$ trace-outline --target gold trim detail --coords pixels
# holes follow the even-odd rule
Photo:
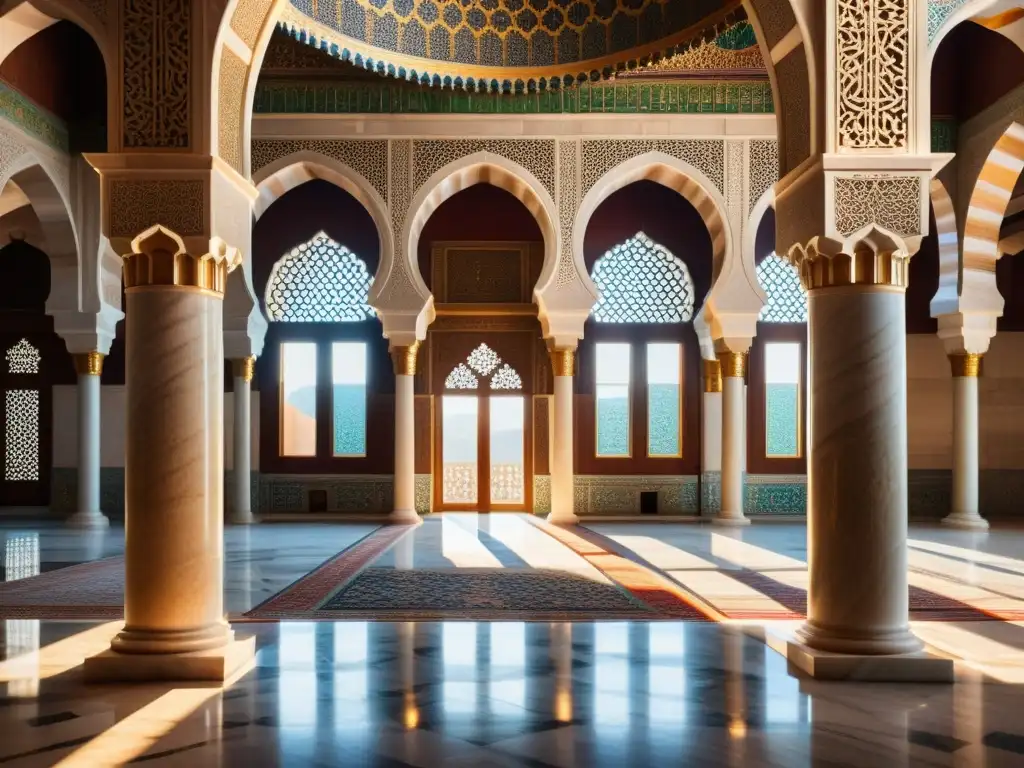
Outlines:
[[[953,354],[949,355],[952,377],[977,378],[982,375],[983,367],[983,354],[965,353],[963,354]]]
[[[185,252],[182,240],[158,226],[136,238],[132,244],[133,251],[123,256],[123,276],[126,291],[145,288],[179,288],[198,289],[222,297],[225,292],[228,274],[235,265],[237,252],[226,248],[220,253],[209,252],[201,255],[195,255]]]
[[[1020,8],[1013,8],[989,17],[975,17],[972,21],[991,30],[998,30],[1016,22],[1024,18],[1024,11]]]
[[[723,388],[721,363],[717,360],[703,360],[703,371],[704,393],[721,393]]]
[[[417,371],[417,355],[420,345],[420,341],[418,340],[412,344],[407,346],[395,346],[391,348],[390,352],[392,359],[395,375],[415,376]]]
[[[575,358],[575,349],[550,349],[549,353],[554,377],[572,377],[574,374]]]
[[[873,286],[895,288],[905,291],[909,283],[909,270],[910,256],[903,252],[875,251],[867,247],[852,254],[841,253],[827,254],[812,248],[800,255],[789,259],[799,271],[802,285],[808,291],[821,289],[857,286]]]
[[[251,382],[254,376],[255,356],[248,356],[243,358],[236,358],[232,359],[232,366],[233,376],[237,378],[242,378],[247,382]]]
[[[729,378],[745,378],[747,363],[747,352],[738,353],[729,351],[717,352],[718,360],[720,366],[721,376]]]
[[[101,376],[105,355],[96,351],[91,351],[84,354],[73,355],[76,373],[80,375]]]

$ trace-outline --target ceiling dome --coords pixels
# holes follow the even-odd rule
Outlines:
[[[298,39],[372,70],[426,83],[484,90],[519,90],[561,86],[585,79],[598,79],[637,62],[653,60],[688,48],[691,44],[715,37],[728,24],[743,18],[740,0],[291,0],[279,24]]]

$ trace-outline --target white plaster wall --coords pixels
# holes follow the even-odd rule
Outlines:
[[[77,466],[77,394],[75,385],[53,387],[53,466],[60,468],[73,468]],[[125,387],[106,385],[101,388],[101,467],[123,467],[125,448]],[[233,393],[224,393],[225,469],[232,469],[233,413]],[[259,470],[259,399],[254,391],[251,404],[252,470]]]
[[[984,369],[979,388],[980,410],[980,469],[1024,469],[1024,333],[1004,333],[996,335],[984,360]]]

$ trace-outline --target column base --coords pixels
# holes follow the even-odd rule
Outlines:
[[[109,527],[110,523],[109,519],[99,510],[93,511],[84,511],[78,512],[70,516],[66,521],[66,525],[73,528],[84,529],[104,529]]]
[[[422,517],[414,510],[411,509],[407,510],[395,510],[390,513],[388,519],[390,524],[410,524],[417,525],[422,523]]]
[[[251,512],[240,514],[232,513],[229,517],[227,522],[232,525],[251,525],[257,523],[256,519]]]
[[[849,654],[824,651],[809,647],[792,634],[768,630],[765,643],[812,679],[835,681],[954,683],[954,663],[952,659],[937,656],[923,651],[886,655]]]
[[[743,527],[751,524],[750,519],[742,515],[726,515],[718,514],[710,520],[713,525],[724,527]]]
[[[109,649],[84,661],[84,675],[86,683],[198,681],[223,682],[231,677],[255,657],[255,636],[235,640],[219,648],[178,654],[126,654]]]
[[[948,527],[962,530],[981,531],[988,531],[990,526],[988,521],[976,514],[952,513],[941,520],[942,525]]]
[[[559,525],[574,525],[579,523],[580,521],[579,517],[574,513],[556,513],[552,512],[545,518],[548,523]]]

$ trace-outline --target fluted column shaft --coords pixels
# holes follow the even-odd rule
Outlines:
[[[233,378],[233,480],[231,521],[236,524],[250,524],[254,521],[251,504],[251,383],[254,372],[255,357],[250,356],[232,360]]]
[[[126,307],[126,469],[125,627],[112,643],[112,649],[123,654],[176,654],[220,648],[233,639],[223,611],[223,353],[222,302],[227,264],[179,253],[170,238],[157,234],[144,253],[125,257]]]
[[[86,528],[103,528],[109,525],[107,517],[102,513],[100,500],[101,482],[101,424],[100,420],[101,380],[103,354],[95,351],[74,356],[77,375],[78,435],[77,510],[68,521],[71,526]]]
[[[547,519],[551,523],[571,524],[579,521],[574,509],[574,453],[573,414],[575,349],[551,349],[550,354],[554,376],[553,421],[550,472],[551,496],[551,510]]]
[[[905,315],[905,265],[890,284],[810,285],[809,299],[808,548],[810,581],[807,620],[797,636],[810,647],[823,651],[858,654],[895,654],[919,650],[922,644],[910,632],[908,618],[907,537],[907,397]]]
[[[749,524],[749,519],[745,517],[743,507],[744,466],[745,458],[745,378],[747,357],[746,352],[735,352],[728,351],[719,353],[722,381],[722,449],[721,472],[721,509],[714,519],[714,524],[734,526]]]
[[[391,349],[395,374],[395,449],[394,472],[394,509],[390,517],[393,522],[405,523],[421,521],[415,507],[415,394],[414,383],[419,342],[406,346],[396,346]]]
[[[942,521],[944,525],[971,530],[986,530],[990,525],[980,514],[979,493],[979,407],[978,393],[982,356],[978,354],[959,354],[950,356],[953,379],[953,449],[952,504],[951,513]]]

